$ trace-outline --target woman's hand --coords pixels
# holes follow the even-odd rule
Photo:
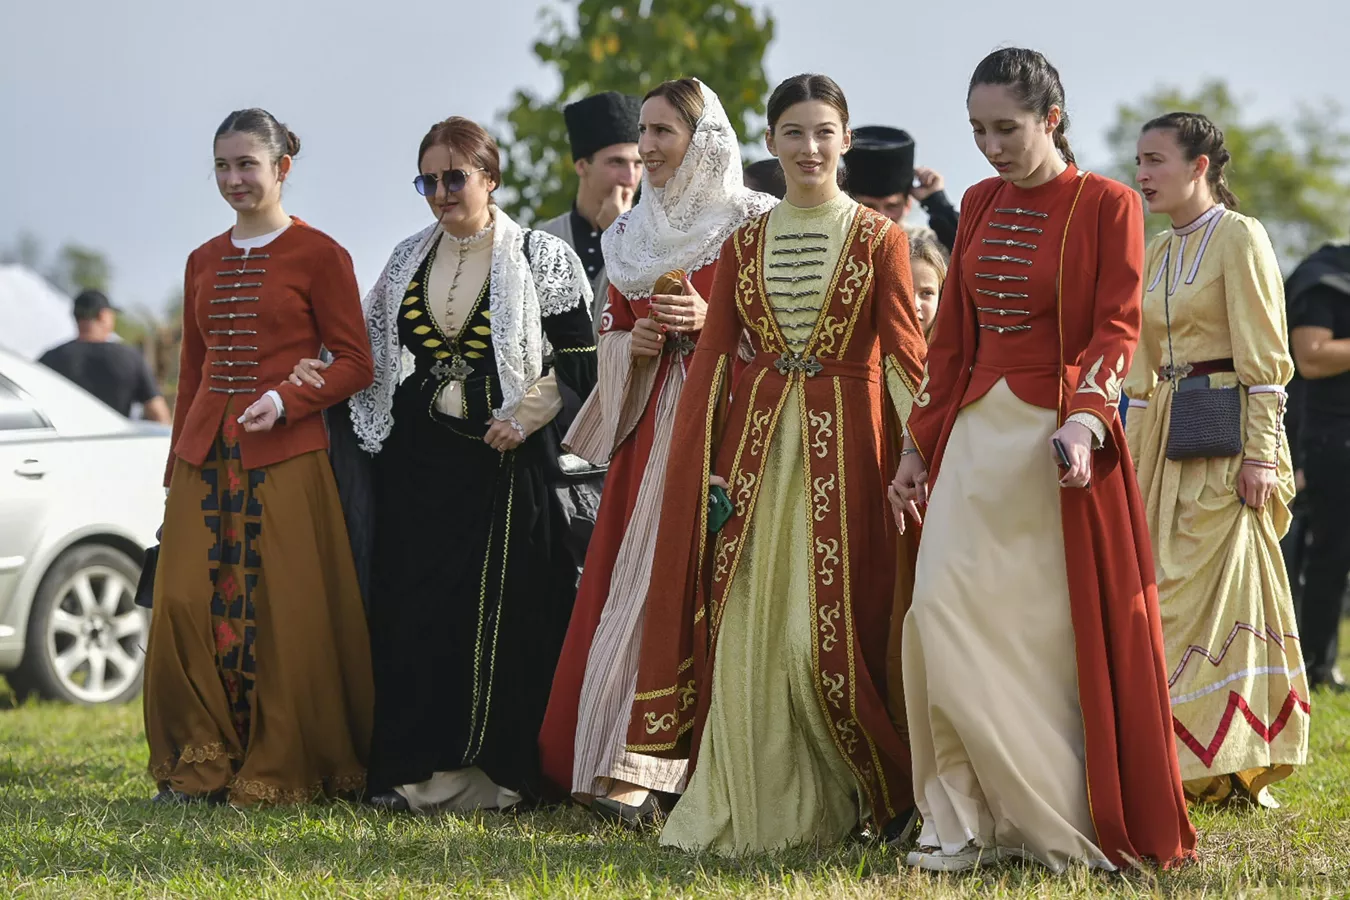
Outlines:
[[[897,527],[901,535],[905,533],[905,518],[907,514],[918,525],[922,525],[922,517],[919,507],[928,503],[928,475],[926,465],[918,452],[905,452],[902,456],[893,482],[888,488],[888,496]]]
[[[489,419],[490,427],[484,438],[484,442],[499,452],[505,453],[518,447],[525,440],[524,436],[510,420]]]
[[[715,475],[709,475],[709,486],[711,487],[715,486],[723,488],[725,491],[729,487],[728,482],[722,477]]]
[[[635,359],[659,357],[664,349],[665,336],[661,326],[655,319],[649,318],[636,320],[631,332],[630,355]]]
[[[279,411],[274,401],[270,396],[265,395],[249,406],[239,418],[238,422],[243,425],[245,431],[251,433],[270,431],[279,419]]]
[[[674,331],[687,333],[701,331],[706,321],[707,303],[695,289],[686,275],[683,279],[685,293],[681,295],[654,295],[650,298],[651,302],[652,317],[659,323]]]
[[[1092,469],[1092,432],[1085,426],[1077,422],[1067,422],[1052,435],[1051,442],[1052,459],[1062,467],[1062,463],[1053,447],[1053,441],[1058,439],[1064,449],[1069,461],[1069,468],[1063,472],[1059,482],[1061,487],[1076,488],[1086,488],[1090,482]]]
[[[319,373],[328,368],[329,364],[319,359],[306,358],[301,360],[294,368],[288,380],[295,386],[308,386],[316,388],[324,388],[325,381]]]
[[[1276,469],[1250,462],[1244,462],[1237,480],[1237,492],[1247,506],[1253,509],[1261,509],[1272,495],[1277,484],[1278,474]]]

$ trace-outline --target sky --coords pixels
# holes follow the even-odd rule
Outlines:
[[[114,301],[126,307],[159,309],[181,283],[184,261],[194,247],[231,227],[234,216],[214,188],[211,136],[230,110],[263,105],[300,135],[303,145],[285,195],[286,210],[332,235],[351,251],[363,290],[372,286],[395,242],[430,223],[430,213],[411,187],[417,146],[430,123],[456,113],[493,126],[518,87],[550,95],[558,80],[531,55],[543,0],[475,2],[304,0],[246,4],[208,4],[195,0],[64,0],[55,3],[0,0],[0,247],[10,246],[22,231],[36,235],[49,253],[68,240],[99,249],[112,260]],[[1350,107],[1344,38],[1350,31],[1348,0],[1286,0],[1277,9],[1256,0],[1140,4],[958,0],[918,4],[901,0],[772,0],[752,4],[776,18],[776,36],[765,61],[770,84],[806,70],[832,75],[848,95],[854,123],[904,127],[916,137],[918,162],[941,171],[955,203],[966,186],[992,174],[972,142],[963,102],[969,74],[985,53],[1004,45],[1032,46],[1046,53],[1064,77],[1075,152],[1086,167],[1107,163],[1105,136],[1120,103],[1133,101],[1161,84],[1193,89],[1209,78],[1226,78],[1253,118],[1280,118],[1304,103],[1331,97]]]

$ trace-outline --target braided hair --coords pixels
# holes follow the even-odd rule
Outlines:
[[[1189,163],[1204,155],[1209,159],[1206,180],[1215,199],[1229,209],[1237,210],[1240,202],[1228,185],[1225,168],[1232,158],[1224,143],[1224,132],[1211,120],[1202,114],[1187,112],[1172,112],[1150,120],[1141,128],[1141,134],[1153,130],[1171,130]]]

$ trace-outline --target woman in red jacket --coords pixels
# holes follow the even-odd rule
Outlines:
[[[145,672],[145,724],[158,802],[225,801],[238,805],[299,802],[364,789],[373,702],[368,637],[351,552],[330,464],[321,411],[372,383],[372,360],[350,256],[335,240],[283,212],[281,194],[300,140],[263,109],[232,112],[215,133],[215,167],[218,189],[237,214],[234,227],[193,250],[186,265],[179,392],[166,480],[168,494]],[[295,359],[314,356],[323,344],[334,356],[321,390],[299,389],[287,381]]]
[[[1166,865],[1192,855],[1196,837],[1186,815],[1171,722],[1149,535],[1118,415],[1119,392],[1139,335],[1143,250],[1142,212],[1136,194],[1120,183],[1076,169],[1067,138],[1063,88],[1056,70],[1036,51],[1011,48],[992,53],[974,71],[966,101],[976,143],[998,174],[968,190],[927,363],[892,492],[892,502],[915,518],[934,483],[919,548],[912,604],[903,627],[903,677],[916,795],[925,824],[910,865],[954,872],[1008,857],[1035,859],[1058,872],[1072,862],[1113,869],[1147,858]]]

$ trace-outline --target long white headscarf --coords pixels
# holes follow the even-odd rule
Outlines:
[[[649,296],[658,277],[674,268],[692,272],[714,261],[727,237],[744,222],[772,208],[778,201],[772,196],[744,188],[739,140],[717,94],[700,81],[704,108],[682,162],[663,188],[651,186],[644,172],[640,199],[634,208],[617,219],[601,237],[607,277],[629,299]]]

